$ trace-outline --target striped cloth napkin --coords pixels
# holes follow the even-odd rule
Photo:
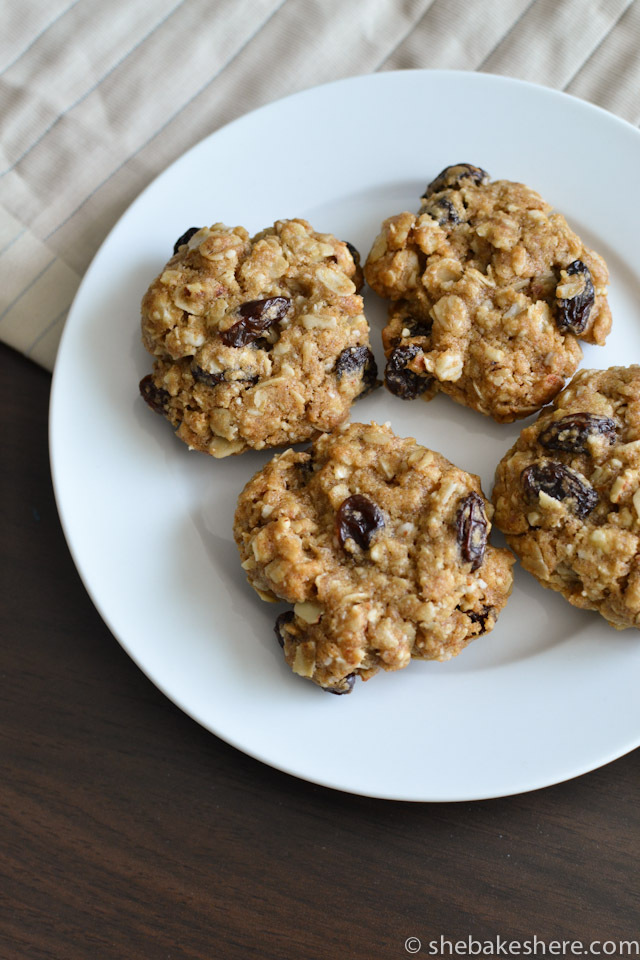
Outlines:
[[[245,112],[293,92],[342,77],[404,68],[445,68],[483,71],[513,76],[554,87],[599,104],[636,125],[640,123],[640,0],[300,0],[26,0],[4,6],[4,23],[0,35],[0,111],[2,131],[0,154],[0,335],[4,341],[50,370],[71,301],[91,258],[121,213],[157,174],[199,140]]]

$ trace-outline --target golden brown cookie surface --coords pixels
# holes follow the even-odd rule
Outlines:
[[[544,410],[534,424],[526,429],[498,466],[493,496],[496,523],[525,568],[545,586],[558,591],[575,606],[600,612],[612,625],[620,628],[640,626],[640,366],[580,371],[549,409]]]
[[[361,274],[353,248],[329,234],[316,233],[305,220],[280,221],[251,239],[243,227],[230,228],[220,224],[187,233],[176,246],[176,252],[145,295],[142,304],[142,334],[144,346],[155,358],[153,371],[139,386],[147,404],[170,420],[180,438],[191,447],[217,457],[308,440],[321,431],[330,430],[347,417],[352,400],[376,384],[375,362],[369,346],[369,331],[360,294]]]
[[[491,630],[511,591],[513,556],[489,544],[491,505],[484,500],[478,479],[412,440],[396,437],[388,426],[354,423],[318,438],[308,452],[287,451],[275,457],[246,485],[239,498],[234,531],[248,581],[264,599],[282,599],[294,605],[293,611],[279,619],[278,634],[287,661],[295,672],[336,693],[349,692],[356,677],[368,678],[379,671],[404,668],[412,658],[446,660],[458,654],[473,638]]]
[[[386,385],[395,394],[408,400],[420,395],[429,400],[438,390],[502,423],[528,416],[552,400],[575,371],[582,357],[579,340],[603,345],[612,321],[606,296],[608,273],[602,257],[590,250],[538,194],[523,184],[506,181],[491,182],[485,171],[465,163],[447,168],[426,188],[419,214],[405,212],[386,219],[365,264],[365,277],[374,291],[393,302],[383,336],[387,358]]]

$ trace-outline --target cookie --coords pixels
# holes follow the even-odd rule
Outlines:
[[[492,630],[512,588],[511,552],[489,544],[491,506],[483,496],[478,479],[412,440],[396,437],[387,425],[350,423],[319,437],[307,452],[289,450],[276,456],[248,482],[239,498],[233,531],[249,583],[264,600],[282,599],[295,606],[277,619],[276,632],[292,671],[333,693],[350,693],[357,675],[366,680],[379,671],[405,668],[412,658],[444,661],[458,654],[472,639]]]
[[[569,226],[538,194],[525,185],[502,180],[490,182],[488,173],[468,163],[447,168],[426,188],[419,214],[403,212],[385,221],[365,264],[365,279],[378,294],[392,301],[383,339],[387,361],[385,384],[391,392],[405,399],[430,398],[438,391],[502,423],[528,416],[553,399],[576,370],[582,357],[579,340],[602,345],[611,327],[611,316],[606,296],[608,273],[602,257],[587,248]]]
[[[362,273],[355,248],[331,235],[315,232],[305,220],[282,220],[251,238],[243,227],[215,226],[190,230],[178,240],[173,256],[151,285],[142,302],[142,337],[145,348],[154,356],[153,372],[141,380],[140,391],[149,406],[169,419],[179,438],[192,448],[217,457],[308,440],[346,420],[352,401],[377,384],[377,374],[361,297]]]
[[[620,629],[640,626],[640,366],[580,371],[552,405],[543,411],[533,425],[524,429],[517,442],[498,465],[493,493],[495,521],[525,568],[545,586],[557,591],[576,607],[597,611],[612,625]]]

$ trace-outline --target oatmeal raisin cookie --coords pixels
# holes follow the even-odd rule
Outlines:
[[[611,317],[606,295],[608,274],[603,258],[586,247],[561,215],[526,185],[502,180],[491,182],[486,172],[467,163],[447,168],[426,188],[419,214],[404,212],[386,219],[365,264],[365,279],[378,294],[392,301],[383,337],[387,363],[385,382],[391,392],[407,400],[420,395],[429,400],[438,390],[502,423],[528,416],[553,399],[577,368],[582,356],[579,340],[602,345],[611,327]]]
[[[142,302],[142,339],[154,359],[153,371],[141,381],[140,390],[148,405],[171,421],[179,438],[193,448],[217,457],[308,440],[321,431],[328,431],[347,418],[352,401],[378,383],[361,296],[362,275],[355,248],[329,234],[316,233],[305,220],[282,220],[251,238],[243,227],[215,226],[190,230],[178,240],[173,256],[151,285]]]
[[[493,493],[495,521],[525,568],[545,586],[557,591],[576,607],[597,611],[616,628],[640,627],[640,366],[580,371],[531,427],[524,428],[517,442],[498,465]]]
[[[292,671],[333,693],[350,693],[357,676],[367,680],[380,670],[396,670],[407,666],[411,658],[443,661],[455,656],[473,639],[492,630],[511,590],[513,557],[509,551],[489,545],[491,505],[484,499],[478,479],[412,440],[396,437],[387,425],[351,423],[319,437],[307,452],[286,451],[274,457],[246,486],[239,497],[234,531],[247,579],[264,600],[285,599],[294,609],[278,617],[276,632]]]

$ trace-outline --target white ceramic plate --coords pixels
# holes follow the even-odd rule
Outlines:
[[[408,71],[354,78],[307,91],[248,114],[200,143],[160,176],[128,210],[102,246],[84,280],[67,322],[55,370],[51,412],[52,465],[59,511],[75,563],[99,612],[127,652],[166,695],[209,730],[246,753],[301,778],[357,794],[404,800],[468,800],[519,793],[576,776],[620,756],[640,744],[640,642],[634,632],[616,632],[595,614],[575,610],[519,569],[513,595],[495,630],[450,663],[415,663],[400,673],[379,675],[346,697],[332,697],[292,674],[281,658],[272,625],[283,607],[262,603],[243,579],[231,530],[237,493],[269,455],[251,453],[219,462],[188,450],[138,397],[137,382],[151,367],[139,339],[139,301],[149,283],[170,256],[174,241],[189,226],[220,221],[257,231],[279,218],[306,217],[314,227],[352,241],[365,256],[384,217],[417,206],[422,189],[444,166],[463,161],[481,165],[494,177],[523,181],[540,191],[609,262],[614,327],[606,348],[586,347],[583,366],[602,367],[640,360],[639,181],[623,173],[640,167],[640,132],[594,106],[546,89],[491,75],[434,71]],[[488,494],[496,463],[513,442],[522,425],[501,426],[440,396],[431,403],[405,403],[380,390],[354,407],[352,419],[390,421],[398,435],[414,437],[481,477]],[[379,361],[384,305],[368,290],[365,302]]]

